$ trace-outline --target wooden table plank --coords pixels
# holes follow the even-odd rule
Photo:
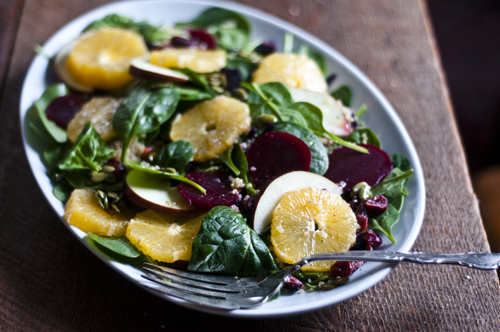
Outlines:
[[[120,276],[88,252],[57,219],[39,191],[30,171],[19,142],[18,103],[22,81],[33,55],[33,45],[42,43],[68,21],[104,2],[96,0],[82,2],[26,0],[23,10],[7,82],[0,101],[0,155],[4,156],[0,166],[0,204],[1,210],[0,255],[0,327],[9,330],[59,331],[120,330],[128,331],[173,329],[215,331],[238,329],[242,331],[292,331],[461,330],[500,331],[500,295],[497,275],[493,272],[473,271],[458,267],[398,266],[388,278],[368,291],[344,303],[310,313],[283,319],[249,320],[229,319],[195,312],[169,304],[145,292]],[[324,40],[349,58],[375,82],[399,113],[415,144],[422,162],[427,188],[427,208],[425,222],[415,250],[455,252],[489,249],[482,226],[442,75],[424,3],[420,1],[394,0],[381,2],[376,0],[327,1],[265,0],[244,0],[240,2],[259,8],[290,21]]]
[[[0,30],[0,93],[3,89],[4,83],[6,76],[6,70],[10,62],[12,48],[22,10],[23,0],[3,0],[0,4],[0,22],[2,26]]]

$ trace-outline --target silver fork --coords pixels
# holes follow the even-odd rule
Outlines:
[[[154,276],[141,275],[145,278],[166,287],[154,287],[153,289],[181,299],[202,305],[226,310],[251,308],[260,305],[265,302],[279,290],[290,275],[306,264],[317,261],[356,261],[399,262],[404,261],[422,264],[448,264],[466,266],[466,267],[487,270],[498,269],[500,261],[500,253],[477,253],[473,252],[457,254],[437,254],[418,252],[405,253],[399,252],[375,251],[353,251],[349,252],[317,254],[307,257],[285,270],[280,271],[265,278],[242,278],[192,273],[160,266],[144,263],[144,269]]]

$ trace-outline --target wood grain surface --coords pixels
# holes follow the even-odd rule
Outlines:
[[[44,42],[65,23],[106,1],[24,0],[24,3],[13,1],[9,10],[20,15],[20,22],[9,22],[7,28],[16,31],[14,47],[0,101],[0,253],[0,331],[224,331],[228,330],[257,331],[500,331],[500,292],[496,273],[449,266],[420,266],[408,264],[398,266],[385,280],[362,294],[340,304],[302,315],[276,319],[254,320],[231,319],[199,313],[173,305],[147,293],[116,273],[85,249],[60,222],[40,192],[30,171],[21,145],[19,117],[19,98],[22,82],[33,56],[33,46]],[[350,59],[375,82],[399,113],[414,142],[422,162],[427,188],[427,206],[424,224],[414,250],[440,252],[490,251],[482,225],[450,104],[424,2],[413,0],[307,0],[242,0],[241,2],[268,12],[293,23],[324,40]],[[5,53],[0,53],[0,71],[5,65]],[[2,30],[1,42],[10,46]]]

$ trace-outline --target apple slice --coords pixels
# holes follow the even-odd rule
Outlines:
[[[127,175],[124,187],[124,195],[133,203],[141,207],[152,210],[158,213],[174,216],[179,216],[192,214],[198,210],[198,208],[190,205],[187,200],[180,195],[176,187],[170,185],[170,180],[162,176],[136,170],[131,170]]]
[[[153,64],[149,62],[143,58],[136,58],[131,61],[129,72],[132,76],[145,79],[166,82],[164,81],[175,82],[186,82],[190,79],[188,76],[176,71],[166,68],[161,67]]]
[[[82,92],[89,93],[93,93],[93,88],[85,86],[77,82],[71,75],[67,69],[67,60],[70,54],[74,47],[78,43],[78,39],[71,42],[62,48],[56,56],[54,61],[55,65],[56,71],[59,77],[66,85],[75,90]]]
[[[325,129],[335,135],[342,136],[346,136],[350,134],[349,123],[352,122],[352,115],[350,110],[342,105],[342,104],[326,93],[320,93],[298,88],[289,88],[292,98],[296,102],[307,102],[319,108],[323,114],[323,125]]]
[[[253,220],[253,229],[258,234],[262,234],[269,230],[272,218],[272,213],[285,193],[290,191],[313,187],[328,190],[338,194],[342,194],[342,189],[332,181],[320,175],[314,173],[303,171],[293,171],[280,176],[270,183],[261,195],[256,207]]]

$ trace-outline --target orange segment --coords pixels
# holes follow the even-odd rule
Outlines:
[[[158,214],[150,210],[146,210],[132,219],[128,228],[126,235],[133,245],[137,247],[140,251],[154,259],[163,262],[171,263],[180,260],[189,261],[191,257],[192,244],[201,226],[201,222],[206,213],[196,217],[175,217]]]
[[[355,241],[358,226],[355,216],[350,207],[338,194],[325,190],[314,188],[309,188],[287,192],[273,212],[271,228],[271,240],[276,254],[284,263],[292,264],[307,256],[319,253],[348,251],[351,246]],[[312,263],[305,266],[303,270],[320,272],[329,270],[333,262],[324,261]]]
[[[324,77],[316,63],[306,56],[297,54],[291,54],[273,53],[263,59],[260,63],[258,68],[253,75],[253,83],[262,84],[272,82],[280,82],[289,88],[300,88],[317,92],[327,92],[327,85]]]
[[[149,53],[143,37],[131,31],[113,28],[104,28],[96,31],[87,33],[82,35],[70,53],[67,60],[67,69],[71,76],[79,83],[85,86],[109,91],[119,89],[132,80],[133,78],[128,72],[131,59],[138,57],[146,57]]]
[[[115,137],[116,134],[112,126],[112,121],[114,114],[121,103],[124,100],[110,97],[95,97],[82,106],[82,108],[69,123],[67,129],[67,134],[70,141],[75,142],[83,127],[90,121],[95,129],[105,141]]]
[[[226,66],[226,52],[223,50],[210,50],[188,49],[162,49],[164,50],[154,51],[151,54],[150,62],[156,65],[167,68],[188,68],[199,73],[209,73],[219,71]]]
[[[170,136],[173,141],[182,140],[190,142],[194,148],[194,161],[205,161],[216,157],[234,144],[239,136],[250,129],[250,123],[249,108],[247,104],[235,99],[220,95],[213,99],[201,102],[194,107],[178,117],[173,121],[171,129]]]
[[[103,210],[100,206],[95,196],[94,192],[88,190],[78,189],[73,191],[65,207],[65,212],[64,217],[67,222],[87,233],[90,232],[103,236],[109,236],[120,237],[125,235],[129,220],[123,213],[119,213]]]

